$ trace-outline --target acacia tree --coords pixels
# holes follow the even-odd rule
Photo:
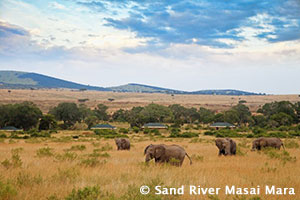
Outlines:
[[[40,120],[39,126],[39,130],[48,130],[57,128],[57,121],[56,121],[54,116],[50,114],[46,114],[45,116],[44,114]]]
[[[40,109],[34,104],[31,102],[24,102],[20,104],[14,104],[13,106],[9,106],[11,110],[10,116],[9,118],[10,120],[8,124],[14,126],[18,128],[23,128],[24,130],[28,130],[33,127],[36,127],[38,123],[40,118],[42,117],[42,113]]]
[[[98,104],[96,109],[94,110],[95,116],[98,116],[96,117],[100,120],[106,121],[109,120],[109,115],[108,117],[107,111],[108,107],[106,105],[102,104]]]
[[[61,120],[63,121],[66,128],[70,127],[76,123],[76,122],[80,122],[82,117],[81,118],[81,113],[79,109],[75,103],[71,103],[65,102],[64,103],[60,103],[57,107],[52,108],[49,113],[54,115],[57,120]]]

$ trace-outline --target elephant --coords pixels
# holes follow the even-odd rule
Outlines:
[[[269,138],[262,137],[255,139],[252,143],[252,151],[258,150],[262,150],[260,149],[267,147],[272,147],[280,150],[280,149],[282,145],[284,150],[285,149],[284,145],[281,139],[279,138]]]
[[[116,137],[115,142],[117,146],[117,150],[130,150],[130,143],[129,139],[123,138],[117,138]]]
[[[185,156],[187,156],[188,157],[190,161],[190,166],[192,163],[192,161],[190,157],[185,151],[183,147],[176,145],[175,144],[171,145],[160,144],[156,145],[151,144],[147,146],[144,151],[144,155],[146,155],[145,162],[147,163],[152,159],[154,158],[155,159],[155,163],[169,163],[176,166],[181,166],[184,160]],[[176,160],[179,162],[172,162],[172,159]]]
[[[224,156],[231,155],[236,155],[236,142],[230,138],[217,138],[215,141],[217,148],[218,146],[219,152],[219,156],[224,155]]]

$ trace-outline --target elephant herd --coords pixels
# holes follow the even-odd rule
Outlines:
[[[173,144],[173,145],[158,144],[158,145],[151,144],[146,147],[144,151],[144,155],[146,156],[145,161],[146,163],[153,159],[155,160],[155,163],[169,163],[176,166],[181,166],[184,160],[186,155],[190,161],[190,164],[192,164],[192,161],[190,157],[186,152],[184,148],[178,145]],[[236,142],[230,138],[218,138],[214,141],[216,145],[219,150],[219,156],[224,155],[224,156],[231,155],[236,155]],[[280,149],[282,145],[285,150],[284,144],[281,139],[277,138],[269,138],[261,137],[256,139],[252,143],[252,151],[259,150],[263,148],[270,147]],[[130,143],[129,139],[123,138],[115,138],[115,142],[117,146],[117,150],[130,150]]]

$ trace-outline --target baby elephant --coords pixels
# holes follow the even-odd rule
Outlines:
[[[130,143],[129,139],[125,138],[117,138],[116,137],[115,142],[117,146],[117,150],[130,150]]]
[[[154,158],[155,159],[155,163],[169,163],[176,166],[181,166],[184,160],[185,156],[187,156],[189,158],[190,162],[191,165],[192,163],[191,159],[189,156],[181,146],[175,145],[168,145],[162,144],[156,145],[150,144],[152,145],[147,146],[144,151],[144,155],[146,155],[145,162],[149,162],[150,160]]]
[[[258,150],[262,150],[260,149],[267,147],[272,147],[280,150],[280,149],[282,145],[284,149],[285,149],[284,145],[280,138],[269,138],[262,137],[258,138],[252,142],[252,151]]]
[[[236,155],[236,142],[234,141],[230,138],[217,138],[215,141],[217,148],[218,146],[219,152],[219,156],[223,155],[227,156],[228,155]]]

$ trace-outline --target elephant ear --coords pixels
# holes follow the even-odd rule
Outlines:
[[[163,155],[165,154],[165,150],[166,150],[164,146],[157,146],[156,148],[155,146],[154,152],[154,156],[155,158],[159,158]]]
[[[123,138],[119,140],[121,140],[121,143],[126,143],[126,140]]]
[[[144,151],[144,156],[149,148],[150,147],[154,146],[151,144],[147,146]]]

